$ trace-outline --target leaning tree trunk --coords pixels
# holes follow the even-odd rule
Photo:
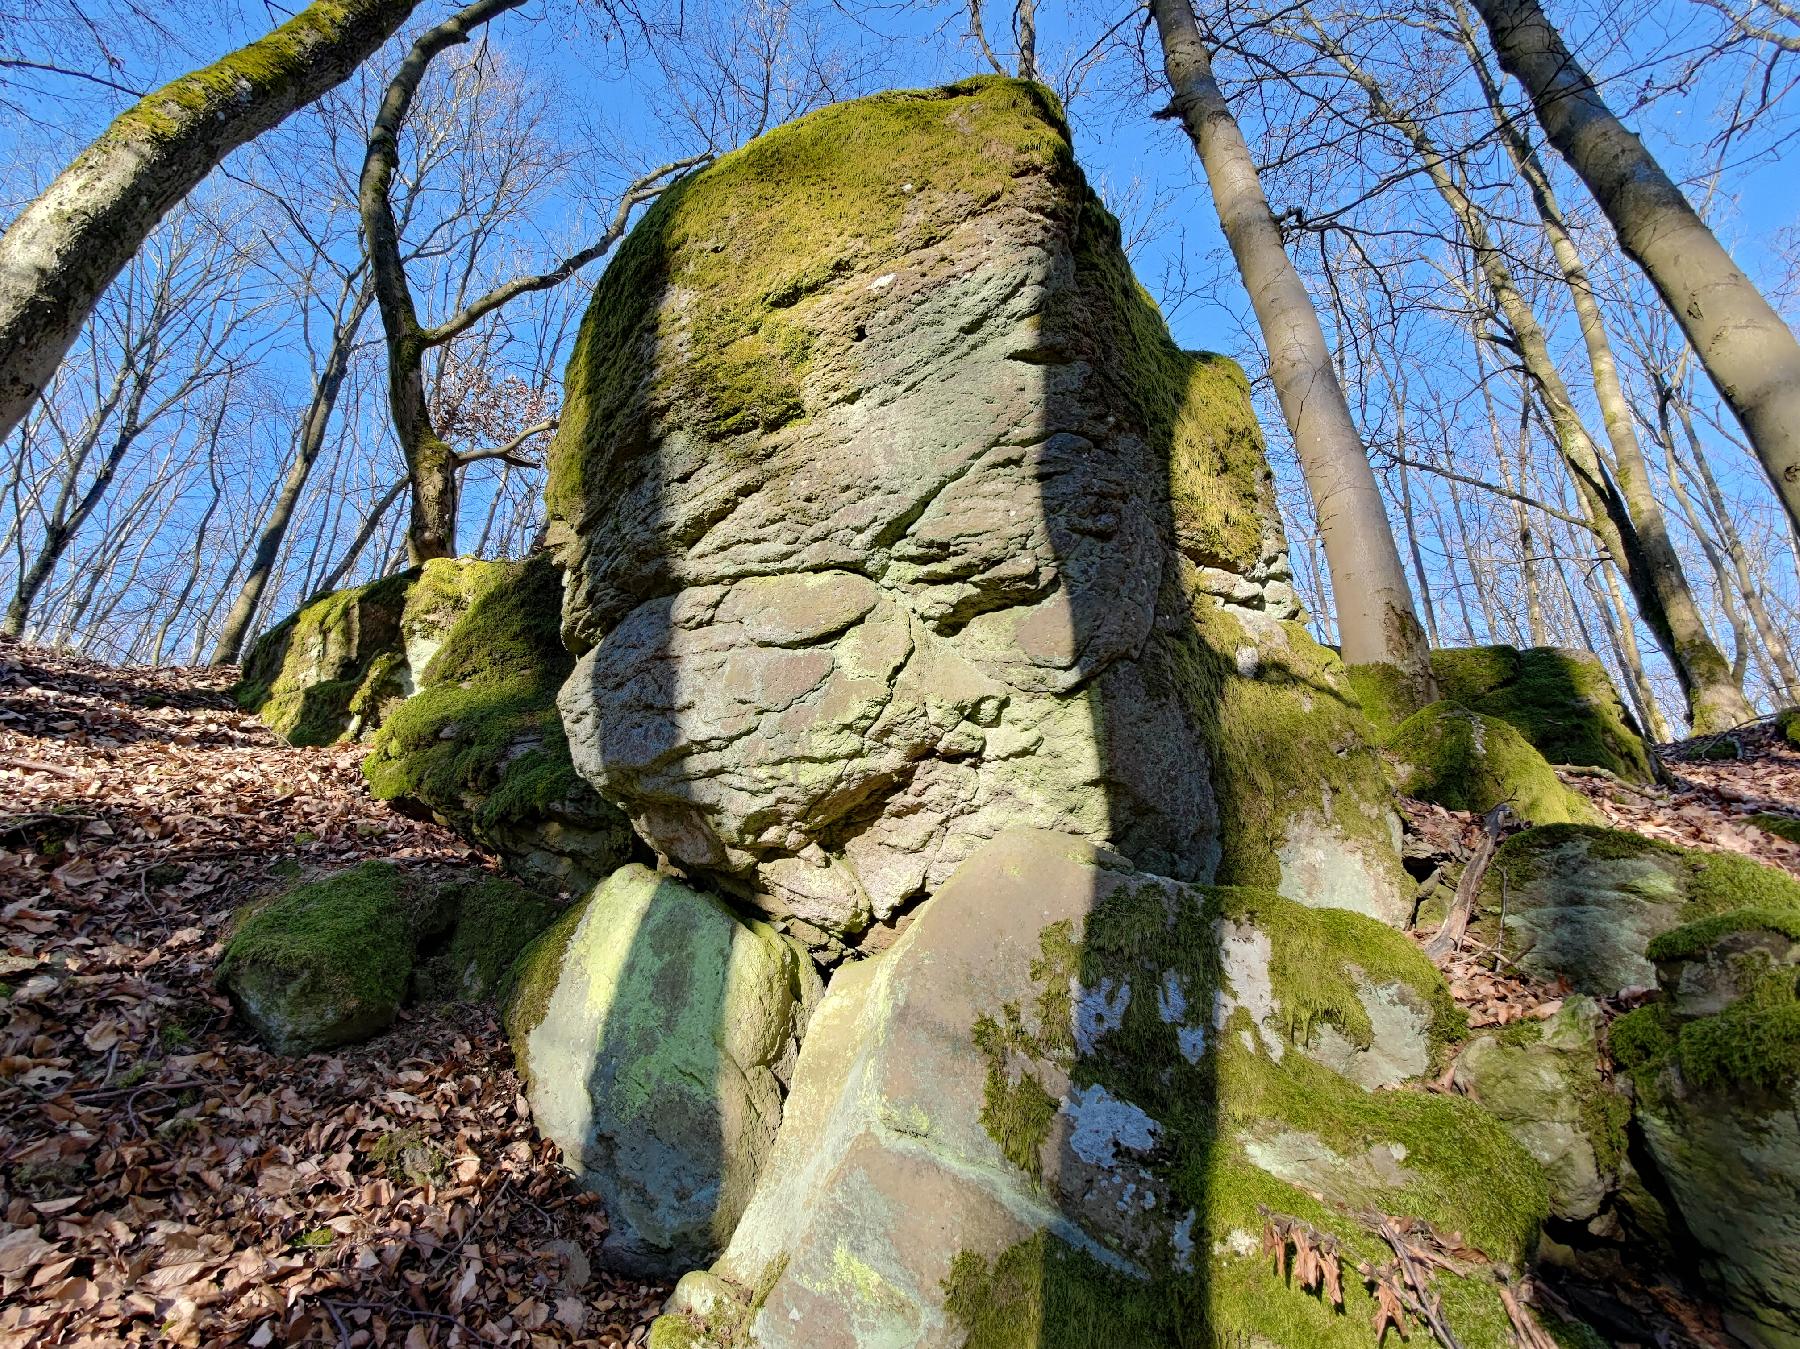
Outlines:
[[[1413,698],[1421,705],[1436,696],[1425,633],[1419,622],[1380,491],[1339,380],[1314,306],[1284,247],[1243,135],[1217,84],[1189,0],[1152,0],[1172,93],[1171,114],[1179,116],[1202,161],[1222,226],[1251,298],[1268,351],[1272,379],[1315,506],[1331,576],[1343,656],[1349,664],[1386,663],[1397,667],[1408,677]]]
[[[344,80],[402,24],[418,0],[319,0],[261,40],[159,89],[122,114],[28,207],[0,239],[0,439],[9,434],[41,394],[103,291],[132,257],[157,224],[224,156]]]
[[[1617,457],[1614,484],[1550,353],[1547,338],[1479,208],[1469,197],[1426,127],[1392,103],[1379,83],[1320,28],[1315,41],[1363,91],[1375,116],[1409,140],[1432,182],[1468,240],[1498,310],[1511,330],[1520,359],[1542,397],[1556,440],[1601,542],[1624,574],[1642,615],[1674,668],[1687,702],[1690,722],[1696,735],[1725,730],[1749,720],[1752,714],[1732,668],[1709,634],[1676,552],[1625,409],[1621,426],[1607,419]],[[1556,252],[1578,306],[1601,407],[1624,397],[1596,305],[1582,305],[1583,294],[1592,302],[1585,271],[1565,234]],[[1535,196],[1547,229],[1556,234],[1560,220],[1545,183]]]
[[[1796,528],[1800,532],[1800,344],[1639,139],[1617,119],[1535,0],[1473,0],[1504,68],[1522,83],[1551,142],[1582,178],[1615,229],[1621,245],[1656,287],[1707,371],[1742,426]]]

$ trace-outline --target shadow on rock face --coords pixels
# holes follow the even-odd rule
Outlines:
[[[656,1343],[893,1344],[1302,1343],[1365,1343],[1369,1295],[1352,1288],[1345,1311],[1265,1273],[1260,1205],[1359,1256],[1381,1252],[1346,1213],[1381,1204],[1447,1221],[1464,1210],[1498,1259],[1521,1256],[1542,1210],[1542,1178],[1489,1120],[1458,1102],[1384,1090],[1428,1071],[1456,1026],[1442,982],[1404,938],[1367,916],[1303,907],[1323,901],[1397,917],[1404,885],[1382,774],[1336,663],[1300,627],[1243,375],[1222,359],[1179,352],[1128,268],[1115,224],[1080,178],[1059,112],[1035,85],[982,81],[834,106],[756,141],[666,193],[619,252],[583,325],[552,463],[553,539],[568,573],[564,637],[582,656],[559,700],[576,767],[686,883],[722,895],[730,923],[756,911],[837,973],[808,1027],[774,1146],[751,1158],[755,1188],[713,1273],[688,1276]],[[694,956],[634,1019],[731,1033],[706,960]],[[743,1059],[722,1053],[682,1163],[717,1169],[731,1148],[727,1082]],[[1460,1280],[1445,1296],[1492,1328],[1493,1294]],[[603,1061],[585,1079],[590,1101],[619,1097],[623,1074]],[[613,959],[636,965],[647,936],[621,926]]]

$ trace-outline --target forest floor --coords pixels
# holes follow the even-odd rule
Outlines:
[[[595,1260],[606,1217],[532,1134],[526,1102],[493,1008],[484,1005],[408,1007],[394,1028],[366,1045],[295,1061],[259,1049],[209,978],[234,907],[305,872],[369,858],[491,866],[444,829],[401,816],[367,796],[355,747],[291,749],[229,701],[230,671],[122,670],[0,640],[0,1233],[0,1344],[470,1345],[640,1344],[667,1287],[611,1276]],[[1757,727],[1739,737],[1746,756],[1734,762],[1667,760],[1673,785],[1649,791],[1571,776],[1618,825],[1689,844],[1742,851],[1800,873],[1800,848],[1746,822],[1758,810],[1800,814],[1800,754]],[[1557,993],[1491,974],[1466,958],[1448,971],[1476,1026],[1547,1014]],[[1477,822],[1436,808],[1413,807],[1411,823],[1453,852],[1473,839]]]

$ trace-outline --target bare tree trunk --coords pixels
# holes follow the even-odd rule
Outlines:
[[[227,154],[343,81],[405,21],[418,0],[319,0],[262,39],[149,95],[114,121],[0,236],[0,438],[5,438],[40,395],[101,295],[161,219]]]
[[[1332,361],[1315,308],[1284,246],[1244,138],[1219,88],[1189,0],[1151,0],[1173,97],[1168,115],[1179,116],[1201,159],[1224,231],[1252,301],[1269,355],[1271,374],[1314,504],[1331,574],[1343,656],[1347,664],[1388,663],[1403,671],[1417,706],[1436,698],[1425,633],[1419,622],[1377,482]]]
[[[226,618],[208,663],[214,665],[235,664],[312,470],[325,444],[326,434],[348,370],[358,332],[374,293],[366,285],[336,326],[323,369],[319,374],[299,436],[296,455],[270,514],[259,533],[249,572]]]
[[[1675,442],[1668,423],[1668,409],[1673,405],[1683,427],[1693,465],[1706,494],[1709,522],[1715,528],[1745,604],[1776,672],[1771,682],[1790,702],[1800,698],[1800,673],[1780,627],[1769,612],[1762,590],[1753,576],[1744,545],[1711,468],[1687,406],[1658,376],[1659,412],[1672,486],[1681,491]],[[1695,532],[1710,549],[1707,532],[1696,524]]]
[[[1448,161],[1423,124],[1394,105],[1377,81],[1315,24],[1318,44],[1364,92],[1376,117],[1407,137],[1433,183],[1467,237],[1496,306],[1512,331],[1518,354],[1543,399],[1555,437],[1601,539],[1624,574],[1646,622],[1675,669],[1688,703],[1689,719],[1696,733],[1727,729],[1750,719],[1750,709],[1730,666],[1708,633],[1671,540],[1634,435],[1612,354],[1587,278],[1540,173],[1533,192],[1577,306],[1592,363],[1595,387],[1613,440],[1617,485],[1611,480],[1549,351],[1547,339],[1480,211],[1451,171]],[[1535,176],[1520,162],[1528,182]]]
[[[1535,0],[1474,0],[1504,69],[1523,85],[1550,140],[1586,184],[1614,228],[1624,251],[1640,266],[1659,293],[1744,430],[1795,526],[1800,531],[1800,344],[1639,139],[1618,120]]]

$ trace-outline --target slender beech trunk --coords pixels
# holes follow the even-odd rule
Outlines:
[[[350,309],[336,325],[323,368],[318,375],[305,418],[299,432],[296,455],[270,513],[259,532],[249,572],[229,612],[208,663],[215,665],[235,664],[312,470],[324,447],[331,418],[345,380],[362,320],[373,298],[372,288],[364,285]]]
[[[1298,271],[1286,253],[1245,140],[1219,88],[1189,0],[1151,0],[1173,97],[1168,115],[1179,116],[1202,161],[1222,227],[1253,304],[1269,356],[1271,374],[1314,504],[1330,570],[1343,656],[1347,664],[1388,663],[1403,671],[1419,706],[1437,697],[1425,634],[1419,620],[1373,470],[1334,368],[1318,316]]]
[[[343,81],[405,21],[418,0],[319,0],[261,40],[159,89],[122,114],[0,236],[0,439],[10,434],[44,389],[101,295],[168,211],[188,194],[224,156]]]
[[[315,593],[325,593],[336,589],[350,572],[358,558],[386,517],[387,513],[408,485],[408,479],[400,479],[389,486],[372,508],[344,557],[316,588]]]
[[[1655,286],[1723,397],[1743,427],[1796,529],[1800,531],[1800,343],[1638,138],[1619,121],[1535,0],[1473,0],[1503,66],[1524,88],[1549,139],[1586,184],[1617,233],[1620,244]]]
[[[1751,714],[1732,669],[1707,630],[1675,550],[1634,434],[1607,338],[1587,278],[1542,177],[1533,191],[1576,303],[1592,363],[1596,390],[1614,439],[1616,479],[1608,473],[1554,362],[1545,334],[1477,205],[1468,196],[1425,126],[1392,103],[1379,83],[1321,29],[1314,40],[1364,93],[1375,116],[1407,138],[1467,238],[1496,305],[1513,334],[1519,356],[1543,400],[1557,442],[1601,540],[1623,572],[1644,619],[1675,670],[1688,703],[1689,719],[1696,733],[1724,730],[1748,720]]]

